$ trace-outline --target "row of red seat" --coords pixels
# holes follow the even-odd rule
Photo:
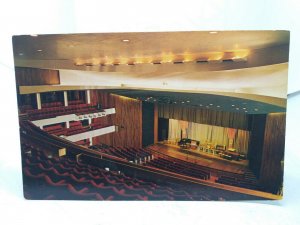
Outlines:
[[[80,162],[76,162],[69,159],[63,159],[49,158],[39,151],[32,150],[31,154],[23,154],[23,172],[25,197],[31,199],[68,199],[91,200],[210,200],[207,195],[192,194],[184,190],[178,190],[168,187],[164,187],[152,182],[148,182],[138,179],[129,177],[119,172],[110,171]]]
[[[43,108],[39,110],[37,109],[31,110],[27,110],[28,115],[31,120],[37,119],[41,119],[54,117],[62,115],[70,114],[75,113],[73,114],[77,114],[92,113],[100,111],[98,110],[97,110],[96,106],[87,104],[81,104],[77,105],[63,106],[48,108]]]
[[[63,106],[63,103],[61,102],[52,102],[48,103],[44,103],[42,104],[42,108],[56,107]]]
[[[107,127],[99,123],[93,124],[95,123],[92,123],[88,126],[82,126],[82,125],[81,121],[73,121],[71,122],[70,123],[70,128],[65,128],[63,125],[59,124],[51,125],[43,128],[43,130],[51,134],[53,134],[59,136],[61,135],[68,136],[80,133],[87,132],[85,131],[100,129],[105,127]]]
[[[121,147],[115,147],[99,145],[93,145],[95,146],[90,146],[90,148],[96,150],[121,158],[125,159],[132,162],[138,163],[142,163],[148,161],[150,161],[153,157],[153,155],[149,152],[144,149],[140,149]]]
[[[72,101],[68,101],[68,105],[75,105],[81,104],[85,103],[81,100],[70,100]]]
[[[262,190],[262,189],[258,183],[257,180],[247,179],[241,179],[233,177],[224,176],[220,176],[216,181],[218,183],[235,186],[249,189],[258,190]]]
[[[150,166],[155,167],[180,174],[198,178],[206,180],[210,179],[210,174],[208,171],[204,170],[203,170],[195,165],[192,167],[187,163],[184,161],[178,161],[176,162],[162,158],[154,158],[156,159],[150,161],[145,164]]]

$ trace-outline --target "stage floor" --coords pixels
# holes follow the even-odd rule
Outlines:
[[[157,144],[150,146],[149,147],[149,148],[162,153],[182,160],[187,161],[211,168],[230,172],[243,174],[244,173],[249,170],[248,169],[248,160],[236,161],[232,160],[232,161],[227,160],[214,155],[208,154],[201,151],[195,150],[189,150],[185,153],[180,151],[180,147],[176,145],[161,143],[157,143]],[[191,152],[196,153],[198,153],[192,155]]]

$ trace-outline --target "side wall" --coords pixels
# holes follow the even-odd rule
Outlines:
[[[163,141],[168,139],[169,127],[169,119],[162,118],[158,118],[158,141]]]
[[[154,104],[145,102],[142,102],[142,143],[143,147],[146,146],[150,145],[154,143]]]
[[[116,110],[116,114],[111,115],[104,119],[103,117],[103,123],[114,125],[118,126],[118,131],[114,133],[105,135],[98,137],[93,138],[93,144],[102,143],[114,146],[125,146],[138,148],[142,147],[142,103],[138,100],[133,99],[112,94],[103,91],[97,90],[91,90],[90,93],[91,99],[91,103],[94,104],[100,103],[103,108],[109,108],[114,107]]]
[[[45,85],[49,85],[60,84],[59,70],[40,69],[36,68],[31,68],[15,67],[15,71],[16,81],[17,86],[24,86]]]
[[[249,164],[250,169],[254,172],[254,173],[258,178],[260,175],[260,171],[261,167],[263,150],[264,140],[265,128],[266,118],[266,114],[259,114],[255,115],[251,115],[249,123],[250,129],[250,138],[248,154]]]
[[[282,183],[283,173],[283,169],[280,162],[284,159],[285,137],[286,113],[272,113],[267,115],[265,128],[263,149],[262,160],[260,172],[260,177],[259,181],[266,191],[276,194],[279,190]]]

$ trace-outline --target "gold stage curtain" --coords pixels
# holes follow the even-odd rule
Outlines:
[[[175,141],[180,139],[181,133],[181,129],[180,124],[178,120],[169,120],[169,130],[168,139],[171,140]]]
[[[172,104],[158,104],[158,116],[161,118],[189,121],[196,123],[205,124],[216,126],[232,128],[247,130],[248,128],[248,115],[244,113],[232,112],[227,112],[219,111],[208,109],[204,109],[192,107],[185,107]]]
[[[233,148],[237,149],[238,152],[245,154],[247,154],[248,150],[249,138],[249,131],[224,127],[201,124],[192,122],[184,121],[184,122],[188,123],[187,132],[187,137],[191,139],[200,141],[201,144],[210,143],[214,146],[215,145],[225,145],[228,147],[230,138],[233,139]],[[181,132],[181,124],[183,124],[183,121],[173,119],[169,119],[169,133],[168,140],[179,140]]]

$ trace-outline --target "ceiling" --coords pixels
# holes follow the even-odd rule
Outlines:
[[[226,53],[229,57],[235,54],[247,54],[250,50],[260,49],[289,44],[289,31],[283,31],[210,31],[194,32],[166,32],[112,33],[88,34],[34,35],[13,36],[14,54],[15,60],[57,60],[70,61],[76,64],[89,63],[93,64],[102,63],[118,63],[125,64],[129,62],[137,63],[159,61],[191,61],[203,58],[219,58],[220,53]]]
[[[268,104],[279,99],[286,101],[287,85],[287,77],[289,50],[289,31],[218,31],[168,32],[79,34],[39,35],[29,35],[13,36],[13,43],[15,66],[54,69],[60,70],[61,85],[50,88],[66,89],[68,85],[80,90],[91,86],[118,89],[112,92],[122,95],[149,101],[166,102],[174,104],[178,102],[185,102],[180,104],[231,111],[243,111],[249,113],[281,112],[285,110],[284,104]],[[262,96],[273,97],[274,101],[260,101]],[[246,94],[254,96],[249,98],[238,98],[239,94]],[[218,92],[218,95],[212,95],[211,92]],[[227,93],[235,93],[231,95]]]
[[[109,92],[123,96],[133,98],[147,102],[151,103],[166,104],[172,104],[187,107],[187,106],[192,107],[221,111],[234,112],[250,114],[262,114],[280,112],[284,112],[286,111],[285,107],[281,107],[261,102],[239,98],[226,96],[222,96],[210,94],[191,93],[173,92],[154,91],[140,90],[128,90],[120,89],[118,90],[110,90]]]

